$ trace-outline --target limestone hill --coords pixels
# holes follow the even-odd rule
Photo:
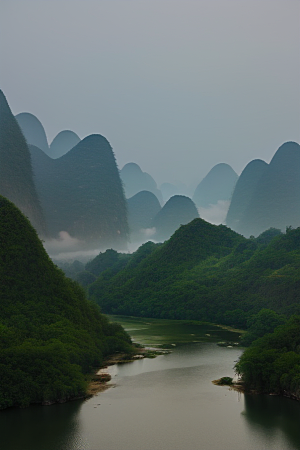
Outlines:
[[[31,147],[32,158],[37,187],[43,206],[49,231],[53,237],[57,237],[59,232],[66,231],[73,237],[81,241],[84,248],[91,247],[102,248],[113,247],[118,249],[125,248],[128,235],[127,214],[126,203],[120,178],[114,155],[110,145],[102,135],[90,135],[81,141],[66,154],[57,159],[51,159],[36,147]]]
[[[141,241],[148,240],[145,234],[146,230],[152,228],[152,223],[154,218],[161,209],[161,206],[156,196],[152,192],[146,191],[142,191],[127,200],[128,210],[128,220],[129,228],[131,236],[131,240],[136,241],[136,240]]]
[[[226,224],[232,229],[243,234],[243,231],[240,226],[240,223],[251,200],[260,179],[268,166],[266,162],[257,159],[250,162],[245,168],[241,174],[235,186],[226,219]]]
[[[161,203],[163,201],[161,192],[158,190],[157,185],[154,179],[147,173],[142,171],[140,167],[135,163],[128,163],[121,169],[120,174],[124,187],[126,198],[129,198],[133,196],[137,193],[144,190],[152,192],[158,199]]]
[[[240,221],[239,229],[245,236],[256,235],[271,227],[278,228],[284,231],[287,226],[298,227],[300,224],[300,145],[294,142],[286,142],[277,151],[266,169],[259,180],[253,193],[251,200]]]
[[[19,207],[23,213],[27,216],[40,235],[46,235],[46,229],[41,206],[38,197],[34,183],[32,170],[30,153],[26,141],[18,124],[10,109],[4,94],[0,90],[0,194],[6,197]]]
[[[15,117],[17,121],[28,144],[34,145],[42,149],[45,153],[49,154],[49,148],[47,139],[45,131],[43,126],[39,119],[34,115],[28,112],[24,112],[16,115]]]
[[[238,178],[238,176],[234,170],[229,165],[224,163],[220,163],[213,167],[207,175],[202,180],[197,187],[193,196],[193,200],[198,207],[206,208],[213,204],[217,204],[218,201],[223,201],[230,200],[236,183]]]
[[[65,154],[74,147],[80,142],[80,139],[77,134],[72,131],[68,130],[64,130],[57,134],[53,140],[50,145],[49,154],[52,158],[58,158],[64,155]]]
[[[156,228],[156,232],[153,238],[158,241],[163,241],[169,238],[175,231],[180,225],[184,225],[190,222],[194,219],[199,217],[199,215],[196,207],[192,200],[188,197],[180,195],[175,195],[169,199],[160,211],[156,215],[152,222],[152,227]]]

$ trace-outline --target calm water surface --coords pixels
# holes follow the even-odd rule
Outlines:
[[[222,376],[234,376],[233,365],[241,353],[241,349],[220,347],[210,340],[230,339],[234,336],[214,327],[200,327],[194,324],[177,324],[173,321],[142,321],[126,319],[124,323],[133,335],[149,343],[177,343],[170,354],[114,366],[111,370],[113,387],[86,401],[79,401],[47,407],[37,406],[21,410],[13,409],[0,412],[1,449],[6,450],[241,450],[291,450],[300,449],[300,404],[292,400],[269,396],[252,396],[240,394],[227,388],[213,385],[211,381]],[[177,344],[185,341],[185,345]]]

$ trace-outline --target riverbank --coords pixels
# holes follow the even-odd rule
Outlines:
[[[109,356],[104,362],[102,366],[94,373],[89,376],[86,398],[89,398],[110,388],[116,385],[113,383],[109,383],[111,380],[111,376],[109,372],[110,367],[116,364],[121,364],[133,362],[139,359],[148,358],[155,358],[156,356],[170,353],[170,350],[164,350],[152,348],[141,347],[137,347],[135,353],[133,354],[120,353]]]

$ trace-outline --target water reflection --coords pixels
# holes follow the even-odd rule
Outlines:
[[[300,449],[300,406],[298,402],[292,400],[274,396],[262,395],[245,395],[245,410],[242,414],[245,419],[251,433],[255,436],[267,439],[270,444],[281,439],[287,440],[293,449]]]
[[[188,343],[174,348],[172,353],[152,359],[138,360],[133,363],[114,366],[112,374],[112,383],[116,386],[86,401],[78,401],[65,404],[48,406],[37,406],[24,409],[13,409],[0,412],[0,425],[1,447],[5,450],[196,450],[300,450],[300,403],[279,397],[241,395],[225,387],[214,386],[211,381],[222,376],[233,376],[233,367],[242,350],[236,347],[230,348],[218,347],[216,343],[208,342]],[[162,330],[161,340],[168,336],[174,341],[180,335],[187,343],[191,334],[201,336],[201,329],[193,323],[191,329],[186,329],[186,325],[171,323],[172,334],[166,325],[164,335]],[[147,329],[147,339],[154,330],[150,327],[161,327],[160,323],[151,323]],[[213,335],[213,327],[204,329],[205,334]]]
[[[80,424],[79,414],[83,401],[75,401],[64,404],[57,404],[49,406],[34,406],[24,409],[11,409],[0,412],[0,425],[1,447],[7,450],[86,450],[88,443],[83,441]]]

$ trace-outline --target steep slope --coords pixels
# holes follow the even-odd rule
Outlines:
[[[147,173],[142,171],[140,167],[135,163],[128,163],[121,169],[120,174],[124,187],[126,198],[130,198],[139,192],[144,190],[152,192],[158,199],[162,203],[163,200],[161,192],[160,192],[154,179]]]
[[[180,227],[169,240],[157,247],[152,248],[150,255],[143,251],[143,246],[135,252],[124,268],[118,271],[114,265],[110,271],[103,272],[89,288],[90,297],[100,305],[102,310],[109,313],[175,319],[190,319],[221,323],[237,327],[246,327],[247,321],[265,307],[282,315],[300,314],[300,228],[288,230],[286,234],[279,234],[270,229],[257,239],[247,239],[222,225],[215,226],[200,219],[196,219],[187,225]],[[139,261],[134,266],[130,263],[135,259]]]
[[[93,367],[102,363],[103,356],[114,351],[128,349],[130,340],[121,328],[109,323],[107,319],[101,315],[98,309],[86,299],[83,292],[77,284],[66,278],[60,270],[50,260],[30,223],[13,204],[0,196],[0,277],[1,281],[0,302],[0,370],[1,374],[0,393],[0,409],[12,406],[26,406],[32,403],[48,403],[67,400],[85,394],[86,384],[84,375]]]
[[[119,249],[126,247],[128,231],[126,203],[120,178],[113,152],[107,140],[102,135],[90,135],[81,141],[66,154],[57,159],[52,159],[43,154],[35,147],[31,147],[31,151],[37,188],[41,198],[49,230],[52,236],[57,236],[60,231],[67,231],[71,236],[81,240],[84,248],[96,246],[102,248],[113,247]]]
[[[300,224],[300,145],[294,142],[286,142],[277,151],[259,181],[254,192],[251,200],[243,216],[240,221],[240,229],[245,236],[255,235],[256,236],[268,228],[273,227],[283,230],[288,226],[298,227]]]
[[[236,183],[238,178],[238,176],[234,170],[229,165],[224,163],[220,163],[213,167],[210,171],[200,183],[197,187],[193,196],[193,200],[198,207],[208,208],[210,204],[216,204],[220,200],[230,200]]]
[[[25,112],[16,115],[15,117],[17,121],[28,144],[34,145],[42,149],[45,153],[49,154],[49,148],[47,139],[46,134],[44,128],[42,124],[37,117],[30,113]]]
[[[232,229],[243,234],[243,229],[240,229],[240,222],[251,200],[260,179],[268,166],[266,162],[257,159],[252,161],[245,167],[238,180],[234,189],[230,205],[226,219],[226,224]]]
[[[205,260],[211,260],[229,255],[238,244],[247,240],[223,225],[217,226],[208,223],[201,219],[195,219],[191,223],[181,226],[168,241],[161,245],[149,243],[143,245],[134,253],[125,268],[112,277],[104,272],[90,287],[90,295],[93,300],[100,304],[104,311],[111,313],[128,314],[148,317],[173,318],[197,318],[203,320],[195,299],[192,313],[191,304],[184,312],[185,304],[193,296],[197,298],[202,295],[201,287],[198,282],[191,281],[191,291],[188,282],[182,279],[183,274],[188,277],[192,270],[198,265],[204,264]],[[183,283],[179,289],[173,287],[175,283]],[[185,286],[189,288],[184,294],[183,290]],[[150,249],[150,254],[145,250]],[[211,262],[207,265],[210,269]]]
[[[10,109],[4,94],[0,90],[0,194],[8,198],[21,209],[21,210],[30,220],[32,224],[41,235],[46,235],[46,230],[42,211],[36,191],[33,178],[30,153],[24,137],[18,124]]]
[[[188,197],[180,195],[176,195],[171,197],[159,212],[157,213],[152,222],[152,227],[156,228],[156,232],[154,236],[154,240],[163,241],[169,238],[175,231],[180,225],[184,225],[190,222],[194,219],[199,217],[199,215],[196,207],[192,200]]]
[[[52,158],[58,158],[64,155],[65,154],[74,147],[80,142],[80,139],[78,135],[72,131],[68,130],[64,130],[57,134],[55,138],[53,140],[50,145],[49,154]]]

